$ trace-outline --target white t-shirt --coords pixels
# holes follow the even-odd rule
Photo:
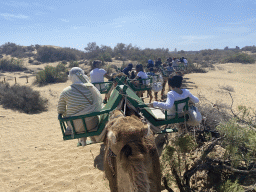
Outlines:
[[[107,72],[103,69],[96,68],[94,69],[90,72],[91,83],[105,82],[104,81],[104,76]]]
[[[142,79],[148,79],[148,75],[144,72],[143,71],[139,71],[137,75],[139,77]],[[150,84],[150,80],[145,80],[147,81],[143,81],[143,84],[147,84],[146,85]]]
[[[90,75],[91,83],[95,83],[104,82],[104,76],[107,72],[103,69],[96,68],[94,69],[90,72]],[[103,85],[102,84],[101,89],[103,89],[106,87]],[[98,85],[95,86],[100,90],[100,86]]]
[[[190,98],[190,102],[191,101],[194,103],[198,103],[199,101],[199,99],[190,93],[189,90],[185,89],[180,89],[184,92],[181,94],[176,93],[178,92],[173,91],[169,91],[167,94],[167,98],[166,102],[158,102],[154,101],[153,103],[153,107],[157,107],[162,108],[168,110],[168,115],[170,115],[175,114],[176,110],[175,109],[174,101],[176,101],[184,99],[188,97]],[[182,103],[178,105],[178,113],[180,113],[182,112],[185,105],[185,103]]]
[[[147,79],[148,77],[146,73],[142,71],[139,71],[137,75],[139,77],[141,77],[141,79]]]
[[[185,59],[183,59],[184,63],[187,64],[189,62]]]

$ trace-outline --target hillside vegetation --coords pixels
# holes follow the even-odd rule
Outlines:
[[[109,46],[104,45],[98,46],[95,42],[91,42],[87,44],[83,51],[72,48],[58,48],[51,46],[42,46],[38,45],[24,46],[17,45],[13,43],[8,42],[0,46],[0,54],[4,54],[19,58],[34,57],[38,61],[45,63],[49,62],[62,61],[93,60],[98,59],[107,62],[112,62],[112,58],[123,61],[136,61],[141,64],[146,65],[148,59],[156,60],[157,58],[161,58],[164,63],[168,57],[176,58],[187,57],[190,64],[196,63],[197,64],[204,68],[207,67],[212,67],[212,63],[230,62],[253,63],[255,62],[256,54],[249,55],[243,52],[249,51],[253,53],[256,52],[255,46],[247,46],[241,49],[238,48],[234,49],[221,50],[217,49],[207,49],[199,51],[184,51],[172,52],[167,48],[158,48],[154,49],[148,48],[142,49],[139,47],[128,44],[118,43],[113,49]]]

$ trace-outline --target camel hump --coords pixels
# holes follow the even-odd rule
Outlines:
[[[128,137],[140,137],[140,138],[145,136],[145,132],[147,129],[147,127],[139,120],[138,122],[138,118],[135,116],[125,116],[127,117],[120,118],[117,120],[114,126],[112,126],[112,131],[118,134],[118,136],[122,136],[121,135]]]

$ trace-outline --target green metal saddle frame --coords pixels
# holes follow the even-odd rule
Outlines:
[[[140,79],[132,80],[134,79],[127,80],[127,85],[134,91],[141,91],[150,90],[152,89],[151,84],[152,86],[152,78],[148,78],[146,79]],[[148,80],[150,81],[150,85],[145,85]],[[132,82],[140,82],[136,85]]]
[[[63,140],[67,140],[85,137],[100,135],[109,119],[109,113],[114,110],[115,110],[121,101],[123,97],[119,92],[121,90],[120,86],[117,86],[113,91],[108,102],[101,111],[97,112],[94,112],[89,114],[77,116],[67,117],[63,117],[59,115],[58,119],[60,123],[61,129],[63,136]],[[85,118],[95,116],[97,115],[100,116],[99,121],[98,127],[97,131],[88,132],[86,127]],[[76,133],[73,121],[77,119],[82,119],[84,127],[84,132],[82,133]],[[65,135],[65,134],[67,127],[67,121],[68,123],[69,121],[72,126],[72,130],[73,134],[69,135]]]
[[[179,117],[177,112],[178,104],[186,102],[184,110],[188,110],[188,104],[189,98],[183,99],[185,100],[175,101],[176,111],[175,118],[169,119],[167,115],[167,111],[165,111],[165,119],[161,120],[157,119],[154,115],[149,107],[143,102],[141,98],[139,98],[133,90],[126,85],[118,85],[113,91],[107,103],[101,111],[79,116],[65,117],[59,116],[58,118],[60,123],[61,129],[63,136],[63,140],[67,140],[85,137],[100,135],[109,119],[110,112],[116,109],[125,97],[129,103],[137,110],[142,113],[145,118],[153,125],[157,127],[158,126],[184,122],[188,120],[188,116]],[[100,116],[99,121],[98,127],[97,131],[88,132],[86,127],[85,118],[95,116],[97,115]],[[84,127],[84,133],[76,133],[73,121],[77,119],[82,119]],[[65,135],[67,127],[67,122],[70,122],[73,134],[69,135]],[[159,132],[162,133],[173,132],[175,131],[166,129]]]
[[[175,116],[174,118],[169,118],[169,116],[167,114],[167,110],[165,110],[165,119],[161,120],[157,119],[157,118],[153,113],[148,105],[145,104],[142,100],[142,99],[137,96],[132,89],[128,88],[126,91],[127,99],[132,106],[136,108],[139,112],[141,112],[144,117],[154,126],[156,127],[164,125],[172,124],[177,123],[181,123],[187,121],[188,119],[189,118],[187,114],[181,117],[179,116],[178,111],[178,104],[183,103],[185,103],[184,110],[185,111],[189,110],[188,109],[188,107],[189,97],[182,100],[176,101],[174,103],[176,111]],[[172,132],[174,132],[174,130],[166,130],[168,129],[161,131],[161,133]]]
[[[113,82],[111,81],[107,82],[103,82],[95,83],[91,83],[95,86],[98,85],[100,89],[99,90],[101,94],[107,94],[110,90],[113,84]]]

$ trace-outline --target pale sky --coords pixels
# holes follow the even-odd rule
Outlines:
[[[175,49],[182,50],[222,49],[226,46],[233,48],[236,46],[242,47],[256,45],[256,0],[182,0],[178,1],[166,0],[156,0],[152,1],[140,0],[45,0],[36,0],[12,1],[2,0],[0,3],[0,45],[10,42],[25,46],[38,44],[41,45],[52,45],[64,47],[69,47],[83,50],[89,42],[95,42],[99,45],[107,45],[113,47],[118,43],[122,43],[135,45],[141,48],[168,48],[171,52]]]

